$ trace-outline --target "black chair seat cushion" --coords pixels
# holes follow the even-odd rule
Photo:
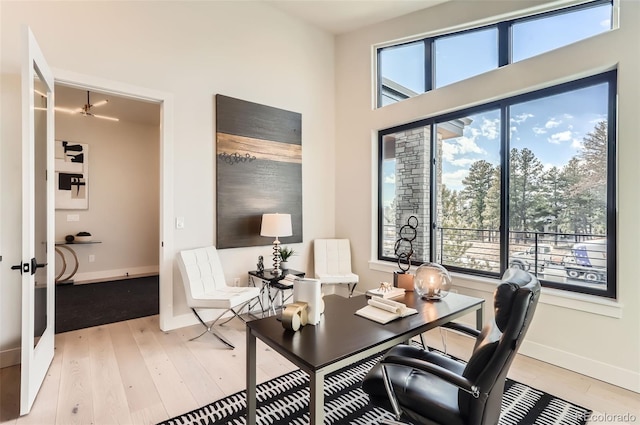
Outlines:
[[[399,403],[409,417],[422,423],[430,423],[424,420],[429,419],[435,423],[451,425],[460,425],[464,424],[458,403],[459,388],[431,375],[406,367],[387,365],[387,371],[392,383]],[[389,350],[385,356],[392,355],[420,359],[443,367],[461,376],[466,365],[432,351],[427,351],[416,347],[405,345],[400,345]],[[365,377],[362,386],[363,390],[369,395],[374,404],[388,405],[388,396],[386,392],[380,363],[371,369]],[[413,412],[420,416],[413,416]]]

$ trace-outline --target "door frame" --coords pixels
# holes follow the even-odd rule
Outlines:
[[[161,330],[165,331],[176,328],[173,300],[173,266],[175,254],[173,235],[174,198],[173,193],[173,165],[174,103],[172,94],[120,82],[53,68],[54,79],[56,83],[84,90],[96,91],[128,98],[135,100],[149,101],[160,105],[160,204],[159,219],[160,223],[159,267],[159,322]]]

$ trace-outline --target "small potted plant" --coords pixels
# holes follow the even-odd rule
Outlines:
[[[295,252],[293,248],[290,248],[286,246],[283,246],[279,248],[279,253],[281,260],[280,264],[280,268],[283,270],[288,270],[288,260],[291,256],[295,255]]]

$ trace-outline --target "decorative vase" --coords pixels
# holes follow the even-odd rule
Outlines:
[[[394,272],[394,286],[399,288],[403,288],[407,291],[414,291],[414,278],[413,274],[403,271],[398,272]]]
[[[280,264],[280,269],[283,270],[288,270],[288,261],[281,261]]]

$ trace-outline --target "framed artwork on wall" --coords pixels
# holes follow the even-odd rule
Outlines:
[[[260,237],[261,218],[263,213],[282,213],[291,215],[293,236],[280,238],[283,244],[302,242],[302,161],[301,114],[217,94],[216,99],[216,217],[217,229],[216,246],[220,249],[227,248],[271,245],[273,238]]]
[[[88,145],[66,141],[55,140],[55,209],[88,209]]]

